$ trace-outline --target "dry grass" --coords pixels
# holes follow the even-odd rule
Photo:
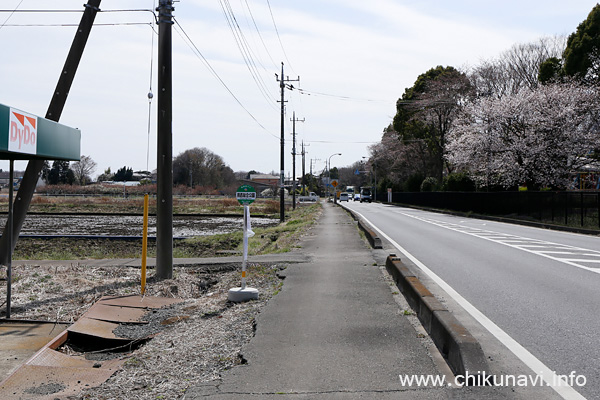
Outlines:
[[[180,397],[190,386],[217,379],[222,371],[240,363],[239,354],[241,347],[253,337],[255,317],[270,298],[280,290],[282,282],[277,276],[279,266],[249,265],[248,285],[259,289],[261,299],[235,305],[227,301],[227,290],[240,284],[240,271],[208,272],[206,268],[198,267],[175,268],[173,279],[160,281],[149,279],[146,295],[174,297],[186,300],[175,307],[179,322],[166,326],[163,332],[142,347],[128,355],[124,367],[100,387],[80,394],[77,398],[94,399],[168,399]],[[12,318],[73,322],[103,295],[118,295],[140,293],[140,271],[134,268],[114,267],[93,268],[85,265],[61,265],[52,267],[31,264],[14,266],[13,277]],[[5,286],[0,292],[0,296],[6,297]]]
[[[124,197],[119,195],[109,196],[78,196],[74,195],[66,196],[56,196],[34,195],[29,211],[45,213],[75,213],[79,212],[108,213],[128,213],[143,214],[143,194]],[[208,213],[229,214],[243,215],[243,208],[235,198],[223,196],[221,197],[188,196],[184,197],[174,197],[173,202],[173,213],[188,214],[204,214]],[[277,200],[260,198],[251,205],[253,214],[267,214],[277,215],[279,211],[279,204]],[[149,213],[156,213],[156,197],[152,194],[149,199]],[[0,198],[0,212],[7,212],[7,198]],[[288,211],[290,206],[285,206]]]

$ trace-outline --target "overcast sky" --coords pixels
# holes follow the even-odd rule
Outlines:
[[[175,3],[174,15],[179,24],[173,27],[173,156],[193,147],[205,147],[222,157],[233,170],[280,171],[280,91],[275,75],[284,61],[285,76],[301,82],[289,82],[300,90],[286,90],[285,173],[291,176],[292,114],[306,121],[296,123],[298,154],[302,140],[306,145],[306,169],[313,159],[313,171],[321,171],[332,154],[331,165],[344,167],[368,155],[368,146],[380,140],[383,128],[389,124],[395,112],[395,103],[407,87],[412,86],[418,75],[437,65],[465,68],[496,56],[517,43],[536,41],[539,37],[573,33],[597,2],[589,0],[508,0],[500,1],[464,0],[185,0]],[[158,0],[103,0],[92,31],[60,122],[82,131],[81,153],[97,161],[96,176],[110,166],[113,172],[124,165],[137,170],[156,169],[156,97],[151,106],[149,135],[148,90],[156,93],[157,39],[152,27],[153,17],[149,12],[106,12],[111,10],[152,9]],[[80,19],[82,13],[1,13],[0,20],[0,103],[44,117],[75,32]],[[82,10],[82,0],[0,0],[1,10]],[[231,10],[251,55],[248,67],[223,10]],[[301,157],[297,157],[297,175],[301,174]],[[25,169],[25,162],[16,162],[16,169]],[[8,162],[0,160],[0,168],[8,169]],[[206,58],[213,73],[200,57]],[[62,26],[22,26],[44,24]]]

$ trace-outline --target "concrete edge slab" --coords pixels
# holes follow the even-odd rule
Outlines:
[[[367,239],[373,249],[382,249],[383,247],[381,239],[377,235],[370,225],[365,221],[349,209],[338,203],[338,205],[348,212],[352,217],[358,223],[358,227],[364,232]]]
[[[471,333],[442,305],[413,273],[402,263],[401,259],[393,255],[389,255],[386,260],[386,268],[395,281],[397,286],[417,315],[429,335],[457,377],[462,377],[463,383],[469,386],[477,386],[483,384],[483,376],[489,375],[489,369],[485,355],[479,343]]]

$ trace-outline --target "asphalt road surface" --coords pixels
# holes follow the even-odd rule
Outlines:
[[[549,380],[554,379],[553,373],[566,376],[573,389],[561,387],[559,393],[565,398],[581,398],[578,393],[589,399],[600,398],[600,262],[600,237],[560,232],[423,211],[380,204],[350,202],[343,204],[363,215],[376,229],[382,237],[398,247],[403,259],[410,258],[416,266],[432,272],[437,283],[492,335],[529,367],[531,374],[540,374]]]

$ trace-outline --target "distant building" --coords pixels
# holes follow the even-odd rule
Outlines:
[[[3,188],[8,188],[9,186],[10,176],[9,178],[10,173],[7,171],[4,171],[0,172],[0,187]],[[21,181],[24,174],[24,171],[14,171],[14,183],[19,182]]]
[[[251,174],[250,177],[250,181],[259,184],[269,186],[275,186],[279,185],[279,176],[267,174]]]

